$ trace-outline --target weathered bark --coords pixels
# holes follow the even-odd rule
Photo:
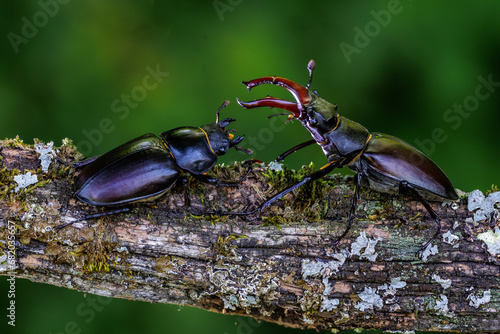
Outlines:
[[[363,190],[352,229],[334,250],[332,244],[345,227],[353,191],[351,178],[334,175],[290,194],[259,216],[243,217],[196,216],[190,213],[217,210],[241,211],[252,207],[301,176],[288,170],[283,177],[267,167],[256,166],[248,178],[237,188],[217,187],[189,179],[191,208],[186,208],[183,188],[180,184],[159,200],[135,205],[130,212],[76,223],[57,231],[55,226],[98,211],[72,198],[72,178],[78,170],[53,162],[47,173],[41,171],[37,154],[33,148],[12,140],[0,142],[0,200],[2,249],[6,253],[0,273],[104,296],[154,302],[188,305],[212,311],[246,315],[291,327],[325,329],[372,328],[395,331],[420,330],[482,332],[500,330],[500,257],[498,253],[499,221],[495,211],[484,221],[476,222],[468,209],[465,195],[455,204],[430,203],[442,219],[442,234],[433,243],[439,250],[423,259],[415,254],[437,229],[435,223],[417,201]],[[15,192],[14,175],[29,171],[38,176],[38,183]],[[214,168],[219,177],[236,179],[245,170],[239,165]],[[75,149],[65,145],[59,149],[58,155],[65,160],[73,160]],[[8,256],[15,247],[16,258],[10,261]],[[10,237],[15,227],[15,241]]]

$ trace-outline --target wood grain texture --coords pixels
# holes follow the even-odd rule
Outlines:
[[[1,245],[4,256],[0,274],[110,297],[193,306],[216,312],[245,315],[291,327],[325,329],[371,328],[394,331],[421,330],[473,332],[500,332],[500,255],[478,236],[497,236],[494,232],[500,225],[497,214],[477,223],[467,208],[467,196],[463,197],[455,204],[430,203],[442,220],[442,233],[432,244],[437,253],[421,258],[414,253],[434,234],[436,226],[423,207],[415,200],[362,190],[353,228],[335,249],[331,246],[345,227],[353,193],[352,178],[333,174],[287,196],[262,214],[245,217],[197,215],[197,213],[219,210],[241,211],[255,206],[301,176],[289,170],[281,176],[266,166],[255,166],[248,178],[237,188],[217,187],[188,178],[190,207],[185,206],[184,188],[181,183],[159,200],[134,205],[130,212],[76,223],[57,231],[56,226],[99,210],[72,198],[72,179],[78,171],[53,161],[47,173],[40,171],[38,155],[32,147],[12,140],[0,142],[0,181]],[[16,192],[13,177],[29,171],[38,176],[38,182]],[[235,179],[246,169],[237,164],[227,167],[216,167],[213,172],[222,178]],[[62,146],[57,155],[71,161],[77,152],[70,146]],[[13,247],[16,256],[12,263],[7,256]],[[15,228],[15,240],[8,238]]]

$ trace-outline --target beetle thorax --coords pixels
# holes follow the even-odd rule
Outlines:
[[[313,138],[321,147],[326,142],[325,134],[331,131],[337,126],[339,120],[336,105],[332,104],[318,96],[316,92],[310,93],[311,99],[310,103],[303,107],[305,107],[301,114],[300,119],[303,125],[311,134]]]

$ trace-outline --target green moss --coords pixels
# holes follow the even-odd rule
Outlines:
[[[485,192],[485,193],[486,198],[489,194],[500,191],[500,187],[496,185],[492,184],[490,189]]]
[[[16,186],[16,182],[14,182],[14,176],[19,175],[20,171],[17,169],[8,170],[4,165],[0,170],[0,200],[3,200],[10,196],[12,201],[14,196],[15,195],[14,190]]]
[[[309,220],[313,221],[322,219],[328,210],[329,203],[325,199],[327,194],[336,186],[333,180],[321,178],[303,185],[294,191],[294,198],[292,202],[286,204],[292,206],[295,212],[300,212]],[[311,174],[315,171],[314,164],[310,163],[308,166],[304,166],[299,170],[295,171],[284,166],[279,170],[269,168],[262,173],[266,178],[266,182],[270,186],[270,191],[279,192],[301,181],[306,176]],[[286,198],[281,200],[287,201]]]
[[[197,219],[204,219],[210,221],[211,225],[215,225],[217,223],[227,223],[229,219],[229,217],[225,215],[215,215],[211,214],[195,215],[191,213],[190,213],[189,217],[191,217]],[[187,215],[184,219],[188,219]]]
[[[181,184],[183,184],[183,191],[185,186],[186,187],[189,194],[192,194],[200,197],[204,195],[206,184],[201,182],[189,174],[185,174],[185,181]]]
[[[22,139],[20,139],[18,135],[13,139],[5,138],[5,140],[0,141],[0,146],[6,147],[17,148],[26,148],[31,146],[29,144],[25,144]]]
[[[282,229],[280,225],[289,221],[289,219],[287,219],[281,215],[269,215],[271,216],[262,217],[262,222],[263,222],[262,226],[274,226],[278,228],[278,229]]]
[[[213,247],[215,252],[221,255],[226,256],[233,256],[235,255],[235,251],[238,247],[230,242],[234,240],[241,238],[247,238],[247,236],[241,235],[236,235],[232,234],[225,237],[221,236],[218,236],[217,240]]]
[[[88,273],[97,272],[104,273],[109,272],[110,268],[109,265],[109,261],[111,253],[116,247],[116,243],[109,241],[109,235],[105,235],[101,232],[96,232],[96,233],[93,239],[81,245],[75,253],[76,256],[83,256],[84,260],[84,264],[82,269]]]
[[[72,140],[67,138],[62,139],[62,146],[61,146],[57,148],[53,148],[56,150],[58,158],[62,160],[63,161],[73,161],[71,160],[80,161],[85,159],[85,158],[77,149]]]

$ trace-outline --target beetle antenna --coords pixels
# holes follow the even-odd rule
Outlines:
[[[304,87],[308,90],[312,82],[313,75],[313,71],[315,67],[315,63],[314,60],[311,59],[308,64],[307,68],[309,72],[309,79],[308,84]]]
[[[220,123],[219,122],[219,118],[220,110],[228,105],[230,102],[231,101],[227,100],[222,103],[222,104],[218,109],[216,113],[216,124]]]

